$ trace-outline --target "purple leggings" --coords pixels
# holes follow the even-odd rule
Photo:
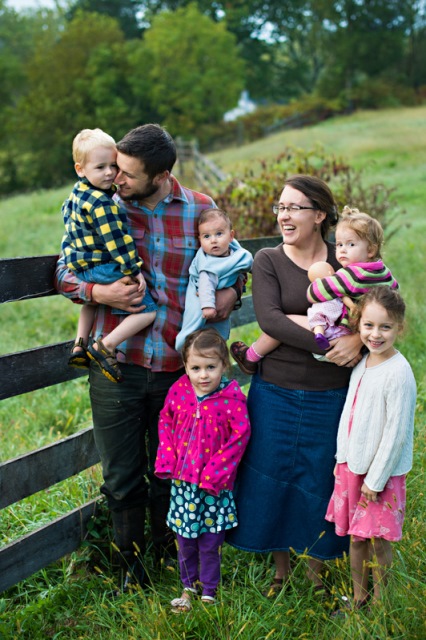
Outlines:
[[[184,587],[192,589],[196,588],[196,583],[201,582],[203,588],[202,595],[215,597],[217,588],[221,575],[221,550],[225,537],[225,531],[217,533],[203,533],[197,538],[187,538],[177,534],[178,548],[178,556],[181,578]]]

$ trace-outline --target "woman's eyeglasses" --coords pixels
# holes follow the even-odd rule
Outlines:
[[[285,205],[273,205],[272,210],[275,215],[281,214],[287,211],[290,213],[296,213],[303,210],[317,210],[317,208],[316,207],[312,207],[295,205],[283,206]]]

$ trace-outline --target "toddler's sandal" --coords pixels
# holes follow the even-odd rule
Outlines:
[[[89,345],[87,352],[89,358],[98,364],[104,376],[111,381],[117,383],[122,382],[123,378],[115,354],[108,350],[100,338],[95,341],[97,348],[96,350],[93,345]]]
[[[216,599],[215,597],[206,595],[202,595],[201,598],[201,602],[204,604],[209,606],[212,605],[216,604]]]
[[[323,334],[319,333],[318,333],[316,334],[315,334],[314,338],[316,342],[320,348],[326,350],[330,348],[330,344],[328,340]]]
[[[90,359],[87,353],[87,350],[81,337],[71,348],[71,354],[68,360],[68,365],[75,368],[84,369],[88,369],[90,366]],[[79,347],[79,351],[74,351],[75,347]]]

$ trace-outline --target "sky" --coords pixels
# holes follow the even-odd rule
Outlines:
[[[22,9],[35,8],[54,8],[55,4],[54,0],[7,0],[7,5],[12,8],[18,11]]]

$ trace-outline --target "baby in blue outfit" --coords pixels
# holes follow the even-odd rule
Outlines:
[[[191,264],[189,271],[190,275],[186,295],[182,329],[177,335],[175,346],[176,350],[181,350],[186,336],[204,326],[207,320],[215,319],[217,312],[215,306],[215,294],[216,290],[230,287],[235,284],[239,275],[250,271],[253,259],[249,251],[243,249],[235,238],[230,218],[222,209],[210,208],[201,212],[198,222],[199,240],[201,246]],[[214,323],[214,327],[226,341],[230,337],[230,318],[222,321]]]

